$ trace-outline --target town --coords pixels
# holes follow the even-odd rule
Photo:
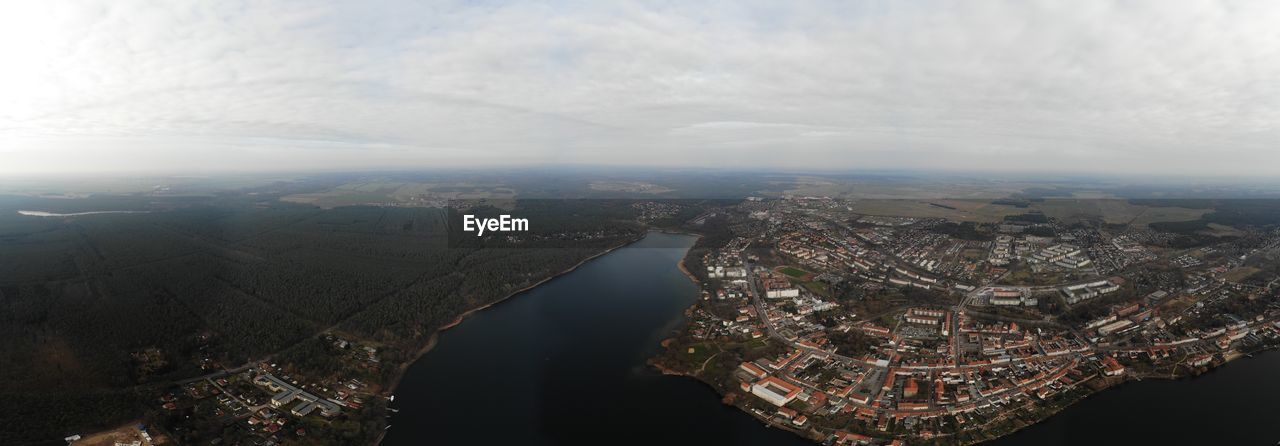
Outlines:
[[[1131,379],[1174,378],[1197,374],[1229,361],[1280,344],[1280,307],[1277,280],[1259,281],[1268,253],[1280,246],[1280,232],[1254,231],[1216,243],[1184,248],[1170,244],[1170,235],[1145,228],[1065,223],[1036,212],[1008,216],[996,223],[955,222],[944,219],[859,214],[840,201],[818,197],[790,197],[782,199],[752,199],[724,213],[724,241],[690,255],[691,275],[702,285],[702,300],[689,310],[690,322],[655,363],[667,373],[687,374],[712,384],[733,404],[769,424],[827,444],[971,444],[1003,435],[1047,417],[1087,395]]]

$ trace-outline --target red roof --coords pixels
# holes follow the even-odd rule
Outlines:
[[[750,362],[743,362],[739,367],[758,378],[761,378],[767,375],[766,371],[758,366]]]
[[[789,398],[793,397],[799,393],[801,389],[797,386],[791,384],[776,377],[771,376],[756,382],[756,385],[768,387],[775,387],[784,391],[787,397]]]
[[[919,389],[919,385],[915,379],[908,379],[904,387],[904,393],[914,394],[918,393]]]

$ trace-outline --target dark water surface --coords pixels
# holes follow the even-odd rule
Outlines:
[[[676,326],[697,297],[697,288],[678,270],[677,263],[696,239],[689,236],[651,233],[643,240],[587,263],[577,270],[476,314],[441,335],[438,346],[411,367],[399,389],[385,445],[484,445],[643,444],[666,445],[812,445],[789,433],[765,427],[744,413],[723,404],[712,389],[690,378],[663,376],[645,365],[645,360],[659,352],[659,342]],[[1133,382],[1096,394],[1041,423],[989,444],[998,445],[1275,445],[1280,439],[1280,351],[1238,361],[1196,379]]]
[[[384,445],[465,445],[516,444],[520,445],[601,444],[812,445],[789,433],[766,427],[746,414],[720,402],[720,397],[709,387],[690,378],[664,376],[645,365],[646,360],[660,351],[659,342],[683,319],[683,311],[697,299],[697,288],[676,266],[696,238],[690,236],[650,233],[645,239],[582,265],[579,269],[476,314],[441,335],[437,346],[410,368],[396,394],[395,409]]]
[[[1127,383],[1091,396],[1038,424],[987,444],[1000,446],[1015,445],[1055,446],[1060,445],[1250,445],[1271,446],[1280,441],[1280,351],[1273,351],[1235,361],[1199,377],[1179,380],[1147,380]]]

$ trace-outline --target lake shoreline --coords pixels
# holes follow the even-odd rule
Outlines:
[[[69,217],[104,214],[128,214],[151,213],[151,211],[132,211],[124,210],[102,211],[91,211],[71,213],[55,213],[43,211],[19,210],[16,211],[19,215],[26,216],[47,218],[64,217]]]
[[[410,366],[435,347],[441,333],[460,324],[468,317],[475,313],[499,304],[566,274],[573,272],[583,265],[600,257],[643,240],[644,236],[627,241],[590,256],[566,269],[525,287],[516,290],[497,300],[464,312],[449,323],[442,326],[434,331],[428,339],[427,343],[415,353],[411,360],[402,365],[395,378],[383,393],[388,396],[396,390]],[[695,243],[703,238],[701,234],[690,232],[665,229],[652,229],[644,233],[654,232],[666,234],[686,235],[696,237]],[[699,284],[698,280],[687,268],[685,264],[686,254],[676,266],[695,284]]]
[[[428,357],[414,365],[396,391],[394,429],[387,432],[382,445],[419,444],[424,437],[446,444],[465,444],[474,440],[472,432],[489,430],[494,422],[501,422],[508,436],[536,446],[598,442],[611,432],[634,431],[627,440],[639,444],[739,444],[745,446],[803,446],[811,444],[792,433],[769,427],[725,402],[706,381],[669,378],[646,362],[664,352],[659,341],[683,321],[686,308],[699,299],[698,288],[678,266],[697,237],[651,231],[642,241],[602,257],[556,281],[541,285],[523,299],[511,299],[509,304],[492,308],[443,337]],[[489,412],[494,416],[479,418],[472,414]],[[692,273],[697,261],[690,261],[687,269]],[[591,403],[586,406],[582,397],[590,395]]]
[[[550,281],[572,272],[589,262],[623,247],[629,246],[643,239],[643,236],[632,240],[629,240],[592,255],[564,270],[549,276],[534,283],[514,291],[499,299],[481,306],[468,310],[456,317],[453,321],[438,328],[429,336],[427,343],[415,352],[411,359],[400,365],[393,380],[381,393],[383,397],[390,397],[401,384],[409,369],[423,357],[437,346],[441,334],[445,331],[459,325],[470,316],[476,313],[512,299],[518,295],[529,291]],[[384,440],[387,431],[385,428],[371,444],[377,446]]]
[[[769,420],[760,418],[750,411],[740,406],[736,405],[730,395],[722,393],[720,389],[713,383],[698,375],[697,371],[684,371],[669,367],[661,361],[662,355],[660,354],[649,359],[645,362],[665,376],[683,377],[691,379],[709,388],[715,393],[721,397],[721,403],[731,407],[768,427],[789,432],[798,438],[816,443],[820,442],[821,440],[787,425],[780,425]],[[678,263],[679,270],[693,283],[698,286],[701,293],[702,281],[687,268],[686,262],[689,256],[694,254],[694,247],[690,248]],[[683,332],[684,328],[691,322],[691,312],[698,306],[701,295],[693,303],[682,312],[682,318],[678,332]],[[670,349],[675,337],[663,339],[661,346],[664,352]],[[675,232],[679,234],[694,236],[699,240],[703,238],[701,234],[685,232]]]
[[[388,396],[396,390],[410,366],[434,348],[441,333],[460,324],[468,317],[478,312],[489,308],[506,301],[546,283],[576,270],[584,264],[624,247],[634,244],[644,237],[627,241],[590,256],[564,270],[542,279],[537,282],[514,291],[499,299],[481,306],[468,310],[456,317],[453,321],[438,328],[430,336],[426,344],[416,352],[412,359],[406,362],[400,367],[394,380],[382,393]]]

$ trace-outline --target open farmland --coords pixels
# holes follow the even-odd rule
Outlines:
[[[1066,223],[1071,223],[1099,219],[1110,224],[1127,224],[1144,226],[1150,223],[1159,222],[1189,221],[1198,219],[1211,210],[1177,207],[1153,206],[1133,203],[1123,199],[1048,199],[1034,203],[1032,207],[1041,211],[1046,215]]]
[[[927,218],[943,218],[956,221],[968,221],[988,223],[1001,221],[1005,216],[1021,214],[1027,210],[1011,206],[994,204],[989,200],[966,200],[946,199],[924,200],[894,199],[858,199],[851,202],[850,206],[852,212],[869,215]]]
[[[514,198],[516,194],[515,189],[494,183],[445,182],[360,181],[345,183],[324,191],[300,193],[282,197],[282,201],[311,204],[324,208],[330,208],[342,206],[381,204],[387,203],[424,206],[439,205],[448,200],[467,199],[507,199]]]

